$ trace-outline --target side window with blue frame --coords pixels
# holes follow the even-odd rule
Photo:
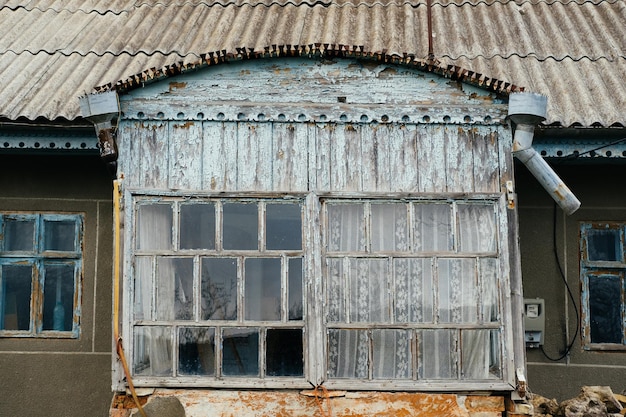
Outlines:
[[[43,337],[78,338],[80,326],[80,312],[82,265],[83,214],[23,213],[0,213],[0,337]]]
[[[584,344],[587,349],[626,349],[626,285],[625,281],[626,263],[624,238],[625,234],[626,224],[613,222],[605,223],[581,223],[581,268],[583,332]]]

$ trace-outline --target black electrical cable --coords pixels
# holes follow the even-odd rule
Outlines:
[[[553,217],[553,251],[560,275],[567,290],[568,294],[573,306],[576,317],[576,322],[575,333],[571,341],[567,346],[564,353],[560,357],[556,358],[550,357],[541,345],[540,347],[541,351],[547,359],[555,362],[564,359],[570,352],[575,342],[578,335],[580,324],[580,318],[578,308],[574,297],[563,270],[558,253],[557,242],[557,206],[554,202]]]

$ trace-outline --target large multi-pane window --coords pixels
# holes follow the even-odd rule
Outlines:
[[[304,387],[323,382],[330,386],[409,386],[418,382],[471,380],[487,382],[503,380],[503,323],[501,301],[501,240],[497,220],[499,200],[483,199],[446,200],[283,197],[267,198],[158,197],[133,196],[132,279],[132,339],[133,372],[140,385],[190,383],[209,386],[257,381],[271,387],[292,380]]]
[[[623,349],[626,345],[626,296],[625,277],[626,269],[625,240],[626,225],[622,223],[582,223],[581,228],[581,264],[583,327],[583,334],[585,346],[592,349]]]
[[[82,215],[74,214],[12,213],[2,213],[0,217],[0,336],[19,337],[78,337],[79,333],[81,275],[82,267],[82,238],[83,222]]]

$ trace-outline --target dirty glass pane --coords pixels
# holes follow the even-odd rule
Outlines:
[[[135,257],[135,264],[134,297],[134,310],[135,320],[151,320],[152,300],[152,293],[154,286],[152,280],[152,257]]]
[[[202,258],[201,271],[201,316],[203,320],[235,320],[237,317],[237,262],[236,258]]]
[[[303,363],[303,334],[301,329],[268,329],[266,339],[267,346],[266,349],[266,375],[271,376],[304,376]]]
[[[44,220],[44,250],[55,251],[66,251],[73,252],[77,250],[76,245],[76,225],[75,221],[70,221],[66,220],[62,221],[52,220]]]
[[[420,252],[451,251],[452,249],[453,235],[451,221],[451,206],[448,204],[419,203],[414,205],[415,224],[414,235],[414,250]]]
[[[622,288],[623,284],[620,276],[612,275],[593,275],[589,277],[589,307],[591,338],[591,343],[623,343],[623,335],[621,309]]]
[[[424,330],[418,332],[419,357],[418,358],[418,379],[457,379],[457,330],[441,329],[438,330]]]
[[[327,322],[338,322],[346,320],[345,313],[345,291],[343,259],[329,258],[327,261],[327,282],[326,286],[327,290]]]
[[[479,268],[482,287],[480,293],[482,300],[480,304],[482,319],[487,322],[497,322],[499,319],[499,314],[498,305],[499,301],[498,294],[498,264],[497,259],[491,258],[484,258],[479,260]]]
[[[0,280],[0,307],[2,310],[0,317],[3,317],[3,321],[0,325],[0,329],[9,330],[23,330],[28,331],[30,328],[30,308],[32,288],[32,283],[33,265],[2,265]]]
[[[215,209],[214,204],[185,204],[180,206],[180,249],[215,249]]]
[[[222,371],[224,376],[259,376],[259,354],[258,350],[259,344],[259,330],[255,328],[224,328],[222,335],[222,344],[223,348],[222,355]]]
[[[623,262],[623,250],[621,246],[620,231],[616,230],[589,229],[587,232],[587,241],[588,261],[614,261]]]
[[[138,206],[137,217],[137,228],[136,239],[137,249],[142,250],[168,250],[172,249],[172,208],[171,204],[165,203],[157,204],[144,204]]]
[[[258,250],[258,208],[256,203],[225,203],[223,206],[223,247],[227,250]]]
[[[495,252],[497,249],[495,215],[493,205],[473,204],[458,204],[459,232],[459,251],[464,252]]]
[[[359,378],[368,379],[369,348],[369,340],[367,331],[361,330],[353,330],[331,329],[328,332],[328,370],[330,378]]]
[[[372,330],[373,353],[373,379],[410,379],[412,375],[411,336],[411,331],[405,330],[379,329]]]
[[[178,375],[196,375],[215,376],[215,328],[187,327],[179,328],[178,341],[179,345],[178,354]]]
[[[244,292],[245,302],[245,320],[281,320],[281,258],[249,258],[245,260],[245,288]]]
[[[380,322],[389,321],[390,315],[390,297],[387,285],[388,277],[388,263],[386,259],[350,259],[350,296],[349,298],[350,320],[354,322]]]
[[[500,378],[500,349],[499,334],[496,330],[480,329],[478,330],[461,330],[461,337],[462,379],[493,379]]]
[[[439,285],[439,318],[440,322],[463,323],[474,323],[478,322],[478,312],[479,308],[478,297],[478,292],[476,279],[476,260],[467,258],[459,259],[439,259],[438,263]]]
[[[135,375],[142,376],[172,376],[172,342],[171,327],[134,327],[134,345],[133,349],[134,355],[133,362],[134,366],[133,370]]]
[[[298,250],[302,249],[302,212],[299,204],[267,204],[266,209],[266,246],[268,250]]]
[[[289,320],[302,320],[303,316],[303,294],[302,258],[289,258],[289,265],[288,288],[288,306],[289,310],[288,315]]]
[[[393,260],[395,293],[395,309],[394,313],[396,322],[403,323],[411,322],[424,323],[428,323],[433,322],[433,308],[434,302],[432,267],[430,258],[401,258]]]
[[[32,252],[35,248],[35,223],[34,219],[25,220],[5,218],[4,225],[4,251],[27,251]]]
[[[407,204],[397,203],[389,203],[383,204],[379,203],[371,204],[371,239],[372,251],[407,251],[409,248],[409,238],[407,208]]]
[[[66,331],[72,331],[73,325],[74,301],[75,279],[75,264],[46,264],[44,267],[44,294],[43,317],[43,330]]]
[[[327,232],[328,240],[328,251],[364,251],[366,246],[365,236],[364,213],[364,204],[330,204],[327,206],[328,222],[328,228]]]
[[[193,258],[181,258],[159,257],[157,260],[157,269],[156,282],[157,288],[156,311],[156,320],[193,320]]]

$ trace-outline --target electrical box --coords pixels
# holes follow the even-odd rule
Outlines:
[[[539,298],[533,299],[524,299],[524,315],[525,343],[527,348],[538,348],[544,344],[545,326],[545,307],[544,300]]]

